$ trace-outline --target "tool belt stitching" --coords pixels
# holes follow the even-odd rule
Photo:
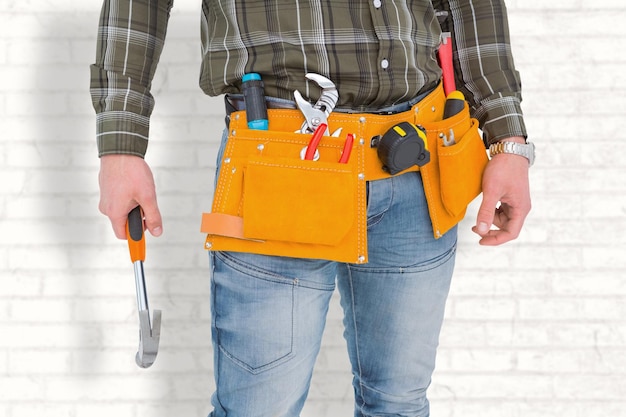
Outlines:
[[[231,187],[232,182],[232,178],[230,175],[227,182],[223,187],[219,187],[220,182],[218,180],[218,190],[214,193],[216,199],[215,204],[222,209],[224,208],[223,205],[226,202],[221,198],[228,195]],[[225,150],[225,154],[229,154],[234,144],[227,143],[227,149]]]

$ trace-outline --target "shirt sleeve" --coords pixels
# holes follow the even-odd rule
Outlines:
[[[517,136],[527,137],[521,106],[521,80],[518,72],[515,68],[510,42],[506,7],[503,0],[433,0],[434,8],[448,12],[448,17],[442,25],[442,30],[451,32],[454,52],[453,56],[457,89],[463,92],[470,105],[472,114],[480,123],[486,145],[508,137]]]
[[[90,91],[94,108],[96,112],[96,132],[99,156],[111,154],[131,154],[143,157],[147,149],[149,130],[149,119],[154,107],[154,100],[150,92],[151,84],[164,43],[169,15],[174,0],[104,0],[98,26],[96,62],[91,66]]]

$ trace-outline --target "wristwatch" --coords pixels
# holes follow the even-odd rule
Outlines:
[[[489,153],[491,157],[498,154],[504,153],[509,154],[513,154],[522,156],[528,159],[529,163],[529,167],[533,165],[535,158],[535,146],[532,142],[528,142],[525,144],[509,141],[501,141],[490,145],[489,149]]]

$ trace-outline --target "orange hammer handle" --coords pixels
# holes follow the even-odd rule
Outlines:
[[[137,261],[144,261],[146,256],[145,239],[143,216],[143,212],[140,206],[136,206],[128,215],[128,220],[126,226],[126,231],[128,244],[131,260],[133,263]]]

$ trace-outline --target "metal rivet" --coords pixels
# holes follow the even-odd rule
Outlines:
[[[358,262],[361,263],[365,262],[365,256],[362,255],[358,257]]]
[[[359,121],[360,123],[364,123],[366,122],[366,118],[364,117],[360,117]]]
[[[365,143],[365,142],[364,138],[360,138],[359,143],[360,145],[364,145]]]
[[[441,132],[439,134],[439,138],[444,138],[445,135]]]
[[[205,245],[206,249],[208,249],[212,248],[212,243],[208,242],[206,242]]]
[[[236,167],[235,169],[234,167],[231,171],[233,174],[237,171]]]
[[[257,147],[257,148],[259,151],[263,151],[264,149],[264,144],[259,144]]]
[[[235,119],[235,120],[239,120],[240,115],[238,114],[236,114]]]
[[[434,106],[432,106],[431,109],[432,112],[435,112],[436,111],[436,107]]]
[[[231,135],[234,136],[236,135],[236,131],[234,129],[231,131]]]
[[[230,158],[225,158],[224,161],[225,164],[229,164],[231,160]]]
[[[364,180],[365,176],[365,174],[363,173],[359,173],[358,175],[358,179],[360,180]]]

